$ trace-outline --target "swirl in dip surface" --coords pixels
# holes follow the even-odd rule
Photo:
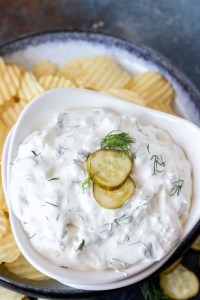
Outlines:
[[[159,260],[171,250],[177,243],[189,213],[192,189],[191,166],[182,149],[174,143],[169,134],[165,131],[152,125],[144,126],[134,117],[126,115],[120,115],[107,110],[99,109],[75,109],[65,111],[57,115],[44,127],[31,133],[20,146],[12,166],[11,185],[11,200],[14,211],[21,223],[34,249],[43,256],[58,265],[81,271],[116,269],[125,269],[132,265],[141,261]],[[100,148],[101,139],[113,130],[119,130],[129,133],[136,141],[131,145],[134,156],[133,168],[130,176],[134,179],[136,186],[136,192],[123,206],[117,209],[106,209],[100,206],[94,199],[92,189],[83,192],[82,183],[87,177],[85,163],[87,156]],[[158,165],[155,169],[155,156],[164,161],[164,165]],[[181,190],[176,188],[182,182]]]

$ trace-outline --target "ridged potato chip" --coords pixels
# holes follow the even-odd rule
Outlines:
[[[141,98],[134,92],[130,90],[126,89],[110,89],[106,91],[103,91],[103,93],[107,94],[120,99],[140,105],[145,105],[144,100]]]
[[[2,187],[2,184],[0,184],[0,209],[1,209],[6,212],[8,212],[8,210],[5,198]]]
[[[169,274],[161,274],[160,279],[160,286],[163,291],[165,295],[173,299],[180,299],[185,300],[194,296],[198,294],[199,288],[199,281],[196,275],[192,272],[180,264],[174,271]]]
[[[65,77],[67,79],[71,81],[75,84],[77,76],[78,76],[81,71],[81,66],[83,61],[84,63],[84,59],[83,58],[79,59],[81,58],[77,59],[75,59],[70,61],[67,63],[62,67],[58,68],[57,75],[61,77]]]
[[[38,83],[36,78],[33,74],[33,73],[26,71],[23,76],[22,78],[21,85],[19,90],[18,95],[19,98],[28,102],[30,101],[36,96],[44,91],[44,90],[40,84]]]
[[[0,121],[0,162],[2,158],[2,155],[4,143],[8,134],[9,130],[10,129],[6,126]]]
[[[42,61],[37,63],[36,63],[33,68],[33,73],[38,80],[41,76],[51,75],[54,75],[56,71],[56,66],[52,63],[49,61]]]
[[[74,86],[70,80],[67,80],[63,77],[56,76],[52,75],[46,75],[48,76],[44,76],[40,77],[39,82],[39,83],[43,88],[45,91],[48,90],[61,87],[74,87]]]
[[[3,210],[0,210],[0,244],[1,242],[1,238],[6,234],[8,227],[8,220]]]
[[[10,271],[8,272],[10,272],[20,277],[20,278],[24,278],[37,281],[42,281],[47,280],[50,278],[48,277],[37,270],[32,266],[29,263],[23,256],[22,253],[18,258],[18,259],[11,263],[7,263],[3,265]]]
[[[2,68],[0,72],[0,105],[4,104],[5,102],[10,100],[12,97],[16,96],[20,86],[21,76],[21,72],[20,68],[16,65],[5,65],[6,69],[5,69],[2,61]]]
[[[4,263],[5,262],[10,263],[14,261],[19,257],[20,253],[20,251],[17,245],[13,236],[12,231],[10,225],[9,225],[7,230],[7,234],[1,238],[0,243],[0,263]]]
[[[6,71],[6,64],[3,58],[1,56],[0,59],[0,77],[5,75]]]
[[[1,171],[1,167],[0,170],[0,210],[2,210],[7,211],[7,207],[5,198],[2,185]]]
[[[171,84],[160,74],[156,72],[146,72],[141,74],[133,76],[132,78],[126,87],[126,88],[131,90],[135,92],[140,97],[144,100],[146,105],[153,103],[164,102],[170,104],[172,101],[174,97],[174,91]]]
[[[26,298],[25,295],[22,295],[18,293],[14,292],[2,287],[0,287],[0,297],[1,297],[0,299],[3,300],[24,300],[25,298],[28,299],[30,298]]]
[[[93,57],[86,58],[82,61],[81,70],[77,76],[76,81],[77,85],[80,87],[86,88],[98,91],[105,90],[112,88],[122,88],[128,83],[130,79],[130,75],[117,64],[114,60],[109,57],[105,56],[97,56]]]
[[[177,112],[174,111],[170,104],[165,103],[161,102],[155,103],[155,102],[150,104],[147,106],[153,109],[168,113],[174,115],[178,115]]]
[[[15,123],[20,114],[23,110],[24,108],[27,104],[27,102],[23,101],[19,101],[21,102],[16,103],[12,106],[10,107],[2,113],[2,117],[1,117],[4,124],[9,127],[12,127]]]

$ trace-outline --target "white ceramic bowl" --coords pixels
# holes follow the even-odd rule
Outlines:
[[[200,165],[196,163],[198,160],[198,150],[200,147],[200,129],[191,123],[180,118],[119,100],[109,96],[94,92],[80,89],[63,88],[46,92],[40,95],[25,108],[18,120],[9,139],[8,139],[4,150],[3,161],[3,182],[9,209],[11,224],[15,238],[23,254],[32,265],[39,270],[49,276],[65,284],[78,288],[82,288],[91,290],[110,289],[125,286],[136,282],[145,278],[157,270],[172,255],[175,250],[192,230],[200,217],[200,202],[198,198],[198,191],[200,187]],[[18,147],[28,134],[44,125],[51,119],[53,115],[67,109],[76,108],[87,107],[95,108],[100,107],[108,109],[118,113],[123,113],[132,115],[136,117],[144,124],[153,124],[166,130],[170,133],[174,140],[185,152],[193,167],[193,192],[191,209],[187,223],[184,227],[182,235],[177,245],[168,255],[158,262],[151,261],[139,263],[128,270],[126,280],[123,274],[111,271],[101,272],[79,272],[60,268],[39,255],[32,247],[18,219],[16,218],[11,205],[11,200],[9,196],[10,177],[12,166],[9,162],[13,161],[17,153]],[[8,147],[9,151],[7,156]]]

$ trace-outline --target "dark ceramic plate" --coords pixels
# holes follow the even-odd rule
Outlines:
[[[166,78],[171,81],[175,89],[176,95],[175,108],[185,117],[200,126],[200,94],[189,80],[163,57],[152,50],[142,45],[128,42],[118,38],[95,33],[71,31],[72,32],[60,31],[58,32],[52,32],[36,34],[29,36],[23,37],[0,46],[0,55],[4,56],[8,61],[18,63],[27,68],[31,68],[35,62],[43,60],[50,60],[59,65],[63,65],[68,59],[77,57],[107,54],[112,56],[131,72],[136,73],[149,70],[157,70],[165,75]],[[124,295],[130,292],[138,295],[138,299],[143,299],[136,283],[133,290],[131,286],[115,291],[102,291],[98,292],[78,290],[65,286],[53,280],[42,282],[36,282],[19,278],[8,272],[2,265],[0,268],[0,283],[1,285],[20,292],[27,295],[37,296],[55,299],[95,299],[93,298],[104,299],[108,295],[108,299],[112,296],[113,299],[119,299],[119,296],[125,297]],[[189,235],[179,247],[170,259],[162,268],[164,269],[178,258],[187,250],[200,231],[200,220]],[[160,269],[151,276],[154,276],[159,273]]]

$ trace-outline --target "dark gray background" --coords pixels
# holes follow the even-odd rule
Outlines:
[[[23,0],[0,0],[0,45],[22,35],[49,30],[73,28],[80,29],[87,29],[99,32],[112,34],[133,41],[137,41],[151,47],[164,55],[190,78],[193,83],[200,89],[200,0],[93,0]],[[130,300],[135,299],[142,300],[139,288],[130,288],[130,289],[114,293],[113,299],[123,299]],[[187,256],[185,264],[192,269],[197,271],[198,257],[191,250]],[[198,296],[194,299],[200,299]]]
[[[0,0],[0,43],[4,42],[24,34],[47,30],[68,28],[71,27],[94,30],[113,34],[133,41],[136,40],[144,44],[153,48],[167,57],[192,80],[195,85],[200,89],[200,0],[98,0],[36,0],[32,1],[26,0]]]

